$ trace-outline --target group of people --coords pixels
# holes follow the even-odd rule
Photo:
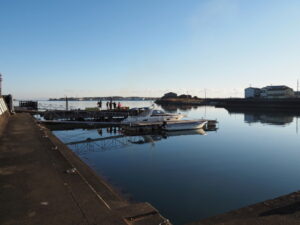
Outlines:
[[[111,101],[107,101],[106,104],[106,106],[107,110],[118,109],[120,109],[122,107],[120,102],[118,102],[118,105],[116,102],[112,102],[112,99]],[[102,106],[102,101],[100,101],[102,100],[98,101],[98,106],[101,110]]]

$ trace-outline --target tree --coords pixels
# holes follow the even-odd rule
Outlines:
[[[184,98],[191,99],[193,97],[191,95],[187,95],[183,94],[178,97],[180,98]]]
[[[178,97],[176,93],[172,92],[171,92],[164,94],[165,95],[161,98],[163,99],[172,98],[177,98]]]

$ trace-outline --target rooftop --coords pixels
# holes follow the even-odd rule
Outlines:
[[[279,85],[275,86],[267,86],[262,89],[275,90],[281,90],[292,89],[290,87],[283,85]]]

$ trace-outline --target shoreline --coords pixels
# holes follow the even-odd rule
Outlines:
[[[276,109],[291,109],[295,110],[296,109],[300,110],[300,98],[275,99],[262,99],[257,98],[257,99],[234,98],[211,98],[209,99],[201,99],[197,100],[185,99],[160,99],[154,102],[159,105],[175,105],[182,106],[180,105],[199,106],[213,106],[223,108],[244,108],[271,109],[269,108]]]

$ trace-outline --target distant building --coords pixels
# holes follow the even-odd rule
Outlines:
[[[263,98],[291,98],[295,97],[295,95],[293,89],[284,85],[279,85],[281,86],[267,86],[261,89],[261,95],[259,95]]]
[[[283,85],[279,85],[277,86],[267,86],[260,89],[261,88],[257,88],[249,87],[245,89],[245,98],[287,98],[291,98],[300,97],[300,93],[298,92],[294,92],[293,89],[287,86]]]
[[[260,97],[261,90],[262,89],[258,88],[249,87],[245,89],[245,98],[255,98]]]

